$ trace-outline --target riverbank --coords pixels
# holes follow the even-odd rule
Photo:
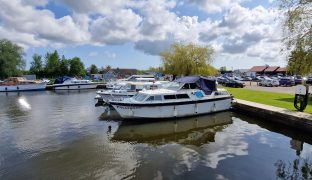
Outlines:
[[[262,104],[248,101],[239,99],[235,99],[233,105],[234,110],[246,114],[253,116],[258,117],[271,122],[285,125],[298,130],[304,130],[302,131],[312,132],[312,115],[308,113],[299,112],[273,106],[267,105]]]
[[[296,110],[293,105],[294,96],[293,94],[281,93],[270,92],[240,88],[231,88],[225,87],[235,98],[239,99],[258,103],[266,105],[275,106],[275,107],[284,108],[289,110],[296,111]],[[304,112],[312,114],[312,102],[310,97],[308,105]]]

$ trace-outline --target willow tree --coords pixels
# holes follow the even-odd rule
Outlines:
[[[280,5],[281,9],[285,12],[284,31],[284,38],[283,40],[286,44],[287,49],[291,51],[289,58],[288,64],[288,68],[292,71],[296,70],[298,74],[307,74],[312,72],[312,65],[311,60],[312,46],[312,0],[280,0]],[[298,66],[306,67],[304,68],[298,69]]]
[[[174,43],[169,50],[163,51],[160,55],[163,61],[163,69],[165,73],[177,75],[213,75],[217,73],[217,70],[213,67],[211,65],[212,61],[213,63],[213,58],[214,50],[210,47],[197,45],[192,43],[188,44],[184,44]]]
[[[22,74],[22,70],[24,70],[25,66],[25,61],[23,57],[24,53],[23,48],[14,43],[10,41],[5,39],[1,39],[0,42],[0,79],[2,79],[11,76],[18,76]]]

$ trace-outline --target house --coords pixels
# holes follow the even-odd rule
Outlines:
[[[246,74],[249,70],[250,69],[237,69],[233,71],[233,75],[234,74],[237,76],[245,76]]]
[[[135,69],[122,69],[116,68],[118,69],[110,69],[116,73],[118,79],[123,78],[129,77],[129,76],[137,74],[137,70]]]
[[[106,81],[120,79],[128,77],[132,75],[133,75],[137,74],[137,70],[135,69],[121,69],[117,68],[115,69],[110,69],[106,70],[106,71],[103,76],[103,79]]]
[[[91,79],[94,80],[103,80],[104,78],[104,74],[91,74]]]
[[[258,75],[263,75],[265,70],[270,66],[265,65],[267,66],[253,66],[246,74],[247,76],[251,76],[254,77]]]
[[[282,68],[283,67],[280,67],[275,71],[277,75],[286,75],[287,69],[286,67]]]
[[[267,75],[277,75],[277,74],[276,70],[280,68],[279,66],[270,66],[264,70],[264,74]]]

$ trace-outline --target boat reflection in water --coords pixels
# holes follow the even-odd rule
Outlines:
[[[170,119],[170,120],[139,123],[131,121],[125,121],[121,122],[120,126],[114,134],[112,140],[119,141],[123,141],[140,143],[163,144],[170,142],[175,142],[181,144],[187,144],[199,146],[208,142],[214,142],[214,138],[216,133],[225,129],[228,125],[232,123],[231,113],[227,112],[221,112],[219,113],[182,119],[174,120]]]

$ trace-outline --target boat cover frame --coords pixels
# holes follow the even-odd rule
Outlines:
[[[61,77],[60,77],[56,79],[55,78],[54,84],[61,84],[67,80],[73,79],[71,77],[67,76],[63,76]]]
[[[184,76],[186,77],[182,77],[174,81],[187,84],[195,83],[198,88],[203,91],[204,91],[205,94],[208,95],[212,93],[212,91],[216,91],[216,80],[214,79],[202,76]]]

